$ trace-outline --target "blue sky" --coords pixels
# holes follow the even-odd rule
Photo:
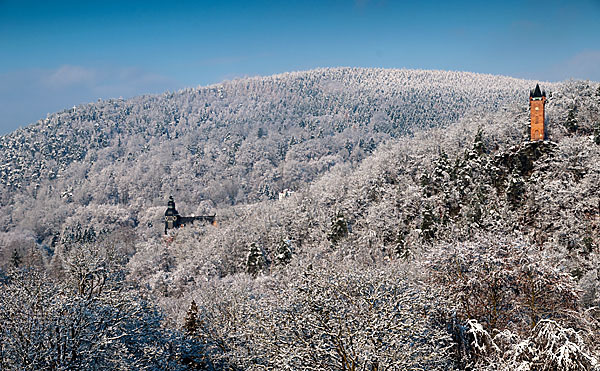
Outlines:
[[[0,135],[34,122],[49,113],[101,98],[125,97],[214,83],[234,78],[324,67],[345,66],[457,70],[506,75],[548,81],[576,78],[600,81],[600,0],[549,1],[394,1],[388,0],[306,1],[209,1],[56,1],[0,0]]]

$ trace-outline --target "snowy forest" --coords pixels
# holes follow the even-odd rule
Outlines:
[[[341,370],[600,370],[600,171],[600,84],[587,81],[539,82],[548,93],[546,108],[547,141],[529,142],[529,92],[537,82],[506,77],[461,72],[348,68],[328,68],[232,81],[153,96],[98,101],[59,112],[0,138],[0,369]],[[173,196],[181,215],[216,215],[216,225],[197,223],[164,233],[164,214],[169,196]]]

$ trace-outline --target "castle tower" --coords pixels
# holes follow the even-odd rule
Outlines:
[[[172,196],[170,196],[168,201],[167,208],[165,212],[165,228],[164,233],[167,234],[168,230],[182,227],[188,224],[192,224],[196,221],[200,221],[205,223],[209,223],[216,226],[216,215],[188,216],[181,216],[176,209],[174,200]]]
[[[169,197],[169,198],[167,210],[165,212],[165,233],[166,235],[168,229],[171,229],[179,227],[179,218],[180,218],[179,214],[175,208],[175,204],[174,200],[172,196]]]
[[[546,92],[540,90],[539,84],[537,84],[534,90],[530,91],[530,111],[531,115],[530,124],[531,141],[537,141],[545,139],[545,114]]]

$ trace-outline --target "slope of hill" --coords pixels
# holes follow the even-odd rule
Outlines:
[[[137,151],[148,150],[156,154],[170,151],[161,148],[168,142],[178,157],[188,155],[202,157],[220,158],[225,163],[237,160],[236,153],[242,145],[248,146],[247,140],[262,139],[261,149],[280,139],[302,143],[354,129],[360,134],[382,133],[393,137],[420,127],[438,126],[452,122],[473,107],[489,110],[514,100],[531,82],[495,76],[436,71],[388,70],[341,68],[282,74],[271,77],[237,80],[203,88],[184,90],[159,96],[144,96],[127,100],[110,100],[81,106],[51,115],[35,124],[3,137],[1,143],[2,166],[0,180],[4,186],[20,187],[57,177],[74,162],[102,160],[102,152],[111,152],[107,160],[130,159]],[[285,156],[287,148],[281,149],[282,153],[264,153],[265,158]],[[220,142],[211,146],[204,145],[208,140]],[[229,152],[220,153],[225,146]]]
[[[210,369],[300,369],[306,365],[318,369],[534,369],[542,364],[549,369],[588,370],[598,368],[600,323],[599,237],[600,231],[600,88],[595,83],[571,82],[551,85],[547,117],[550,142],[528,143],[527,94],[532,82],[499,77],[449,72],[354,69],[325,69],[231,82],[157,97],[142,97],[122,102],[101,102],[65,112],[2,139],[3,172],[1,245],[4,258],[1,304],[16,314],[23,297],[35,314],[43,301],[58,319],[40,324],[40,328],[68,328],[59,314],[77,307],[82,323],[95,324],[95,315],[114,325],[77,335],[86,344],[101,344],[108,338],[118,340],[98,349],[112,362],[138,360],[154,367]],[[220,227],[193,225],[162,236],[162,215],[167,194],[174,192],[182,213],[217,211]],[[55,278],[46,284],[59,295],[34,298],[41,282],[7,270],[10,265],[42,268]],[[53,157],[22,150],[39,141],[37,131],[55,131],[56,144],[63,128],[63,143],[38,149],[58,154]],[[166,331],[146,298],[166,312],[172,332]],[[119,326],[135,326],[135,341],[119,335]],[[23,160],[32,161],[37,172],[14,171]],[[273,196],[287,187],[295,192],[280,201]],[[47,351],[45,337],[35,334],[34,344]],[[0,335],[18,350],[19,342],[0,330]],[[142,312],[149,326],[138,326]],[[60,364],[82,366],[79,359]],[[125,315],[111,308],[126,308]]]
[[[394,315],[421,316],[422,306],[428,307],[425,323],[415,323],[413,329],[431,334],[427,339],[413,332],[386,332],[383,344],[416,357],[401,362],[382,349],[377,350],[381,364],[446,369],[450,358],[453,366],[495,369],[529,367],[540,359],[551,368],[595,369],[599,350],[593,339],[598,336],[600,315],[595,308],[600,306],[600,188],[600,90],[596,84],[569,82],[558,88],[550,99],[547,116],[551,141],[534,143],[527,141],[528,112],[526,103],[485,115],[467,115],[452,127],[431,129],[383,145],[356,168],[338,165],[308,187],[283,200],[236,206],[222,212],[220,228],[191,228],[176,232],[167,248],[162,240],[146,240],[129,262],[131,279],[148,284],[177,323],[184,322],[185,307],[193,299],[202,305],[204,327],[197,329],[207,344],[241,344],[218,354],[245,367],[260,361],[276,366],[284,353],[299,353],[309,363],[311,350],[302,346],[323,341],[317,334],[333,337],[319,354],[326,367],[342,367],[335,353],[325,350],[337,341],[355,348],[358,363],[369,364],[369,324],[375,321],[390,328]],[[420,347],[393,342],[399,338],[440,345],[423,351],[440,357],[430,359],[418,354]],[[403,307],[413,315],[397,313],[388,304],[410,298],[414,306]],[[457,328],[449,332],[450,340],[429,325],[438,321]],[[552,337],[567,354],[559,361],[546,336]],[[360,306],[371,300],[382,304],[374,313]],[[246,344],[242,342],[245,333],[266,334]],[[320,316],[333,323],[327,332],[321,327]],[[289,345],[284,339],[313,331]],[[386,291],[387,285],[403,288],[394,294]],[[392,277],[402,277],[397,283],[387,282]],[[271,337],[268,328],[281,329]],[[454,349],[446,354],[441,343]],[[306,303],[316,305],[297,312]],[[334,308],[347,313],[338,317]],[[346,315],[356,320],[348,324]],[[232,318],[227,313],[241,313]]]
[[[283,189],[298,189],[335,165],[347,162],[356,163],[370,154],[379,143],[426,127],[450,125],[469,111],[488,111],[524,99],[532,82],[504,77],[457,72],[337,68],[283,74],[270,77],[236,80],[212,86],[126,100],[110,100],[81,106],[52,115],[37,123],[0,138],[0,173],[2,229],[7,230],[31,230],[36,239],[45,240],[61,230],[61,224],[79,208],[106,205],[129,209],[137,219],[137,213],[151,206],[163,205],[168,194],[174,194],[187,213],[200,213],[214,207],[274,198]],[[184,205],[201,205],[198,210],[186,210]]]
[[[585,83],[572,83],[559,87],[548,104],[547,124],[551,141],[531,143],[527,140],[528,115],[526,103],[485,115],[468,115],[451,127],[429,129],[384,145],[356,167],[340,164],[303,189],[282,200],[270,200],[220,210],[220,228],[201,229],[198,243],[189,246],[195,253],[178,252],[186,262],[218,276],[225,276],[247,270],[245,258],[249,246],[256,245],[262,248],[267,266],[277,261],[278,249],[285,245],[298,252],[319,246],[327,251],[335,245],[338,252],[346,246],[366,248],[379,259],[395,258],[434,241],[467,240],[479,233],[514,234],[540,246],[548,244],[557,248],[590,252],[598,247],[598,220],[600,201],[598,193],[600,127],[598,122],[600,110],[600,93]],[[143,223],[139,228],[148,237],[154,232]],[[339,221],[346,230],[338,236],[334,232]],[[204,246],[206,254],[199,253],[198,246]],[[574,132],[571,119],[579,124]],[[349,256],[356,252],[348,251],[340,255]]]

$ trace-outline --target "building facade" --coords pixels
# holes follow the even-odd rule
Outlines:
[[[186,217],[179,215],[175,207],[174,197],[170,196],[165,214],[165,235],[169,229],[173,229],[182,227],[188,224],[192,224],[196,221],[206,222],[211,224],[216,225],[215,215],[209,216],[194,216]]]
[[[535,89],[530,91],[530,95],[529,99],[530,103],[530,140],[535,141],[546,140],[545,121],[546,92],[540,90],[539,84],[536,84]]]

